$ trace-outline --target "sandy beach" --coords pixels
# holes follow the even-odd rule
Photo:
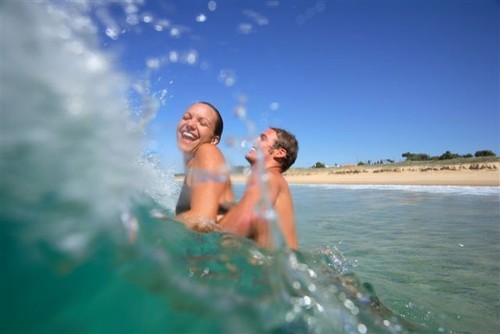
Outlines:
[[[285,176],[290,184],[327,184],[380,185],[439,185],[462,186],[500,186],[500,161],[495,162],[475,163],[443,164],[391,165],[382,165],[356,166],[321,168],[293,168],[286,172]],[[231,178],[233,183],[242,183],[246,181],[246,174],[232,174]]]

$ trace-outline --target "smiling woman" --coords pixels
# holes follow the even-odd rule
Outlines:
[[[218,110],[208,102],[199,102],[187,109],[177,126],[177,138],[178,148],[182,151],[184,160],[185,176],[181,193],[176,208],[176,219],[182,222],[192,229],[199,231],[209,231],[217,229],[217,217],[225,213],[228,207],[234,200],[229,173],[225,159],[222,153],[216,145],[220,142],[223,129],[223,120]]]
[[[207,102],[199,102],[190,107],[183,115],[177,129],[177,134],[178,146],[184,153],[184,159],[189,158],[196,150],[199,146],[205,143],[211,143],[217,145],[220,141],[223,129],[223,120],[218,110],[212,105]]]

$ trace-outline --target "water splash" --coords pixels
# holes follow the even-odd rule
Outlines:
[[[25,235],[26,240],[43,240],[67,251],[82,255],[91,239],[101,232],[107,232],[122,210],[145,189],[154,189],[159,179],[151,177],[151,169],[144,168],[142,134],[143,124],[134,122],[130,116],[126,96],[128,79],[112,67],[111,57],[99,50],[95,25],[85,13],[81,13],[73,8],[60,8],[50,3],[20,3],[8,2],[2,5],[3,34],[2,63],[2,140],[1,144],[3,181],[0,190],[5,200],[2,211],[4,218],[32,223]],[[146,113],[149,118],[156,108],[152,107]]]

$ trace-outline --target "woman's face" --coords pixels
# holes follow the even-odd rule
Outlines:
[[[199,146],[206,143],[210,143],[217,144],[219,141],[219,137],[214,135],[214,131],[217,120],[217,113],[209,106],[202,103],[196,103],[186,110],[178,124],[177,129],[177,142],[180,150],[185,153],[191,153],[196,151]]]

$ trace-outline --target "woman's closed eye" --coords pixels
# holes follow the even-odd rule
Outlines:
[[[210,122],[207,120],[203,118],[201,119],[199,119],[199,124],[204,127],[210,127]]]

